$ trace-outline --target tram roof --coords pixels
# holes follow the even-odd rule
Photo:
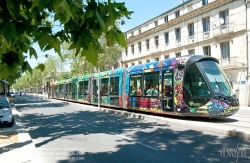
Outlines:
[[[94,78],[98,78],[98,74],[100,77],[101,78],[103,78],[115,75],[122,74],[124,70],[124,68],[117,68],[119,69],[110,70],[102,72],[98,73],[100,74],[97,73],[93,74]]]
[[[216,62],[219,63],[219,61],[215,58],[209,56],[201,55],[186,55],[180,57],[170,58],[160,61],[155,61],[143,64],[133,66],[129,67],[129,70],[130,74],[134,74],[147,72],[151,72],[158,71],[161,69],[165,70],[172,69],[180,65],[187,67],[188,67],[199,61],[211,60]]]
[[[195,55],[191,56],[188,60],[187,65],[186,63],[186,67],[188,67],[192,65],[197,62],[202,61],[211,60],[216,62],[219,63],[219,61],[215,58],[209,56],[203,55]]]

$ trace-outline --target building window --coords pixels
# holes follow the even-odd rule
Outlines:
[[[127,57],[128,54],[128,48],[125,48],[125,53]]]
[[[128,68],[128,65],[126,63],[125,68]]]
[[[190,55],[195,54],[195,50],[193,49],[189,50],[188,51],[189,56]]]
[[[169,58],[169,55],[165,55],[164,58],[167,59]]]
[[[131,51],[133,55],[134,53],[134,45],[131,45]]]
[[[146,42],[146,47],[148,51],[149,49],[149,45],[150,47],[149,43],[149,39],[147,39]]]
[[[131,63],[131,66],[134,66],[134,63]]]
[[[131,36],[134,36],[134,32],[131,32]]]
[[[193,10],[193,4],[192,3],[188,5],[187,4],[188,10],[189,12]]]
[[[140,53],[141,51],[141,42],[138,43],[138,49]]]
[[[204,46],[203,49],[204,55],[211,56],[211,50],[210,46]]]
[[[139,61],[138,64],[142,64],[142,61]]]
[[[190,23],[189,25],[188,23],[188,33],[189,37],[194,36],[194,23]]]
[[[229,23],[229,19],[228,21],[229,17],[228,16],[229,12],[230,11],[227,10],[219,12],[219,16],[221,20],[220,21],[221,25],[225,25]]]
[[[169,33],[167,32],[165,33],[164,34],[165,44],[168,44],[169,42]]]
[[[164,17],[165,24],[167,22],[168,22],[168,15]]]
[[[158,61],[159,61],[159,58],[156,58],[153,60]]]
[[[146,63],[149,63],[150,61],[151,60],[146,60]]]
[[[220,43],[221,53],[222,63],[223,65],[231,63],[230,62],[230,43],[228,42],[223,42],[225,43]]]
[[[181,28],[176,28],[175,31],[176,37],[176,41],[181,41]]]
[[[155,36],[155,45],[157,49],[159,45],[159,36]]]
[[[203,6],[208,4],[208,0],[202,0],[202,4]]]
[[[203,38],[208,38],[210,35],[210,17],[206,17],[208,18],[204,18],[202,19],[203,31]]]
[[[138,33],[141,34],[141,29],[138,29]]]
[[[158,20],[154,22],[155,26],[158,26]]]
[[[176,57],[180,57],[181,56],[181,52],[177,52],[179,53],[176,53]]]
[[[180,10],[176,10],[178,11],[175,11],[175,16],[176,18],[180,16]]]

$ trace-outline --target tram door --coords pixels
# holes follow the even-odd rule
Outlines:
[[[173,71],[171,70],[167,70],[169,71],[164,71],[163,74],[162,87],[163,85],[162,92],[162,99],[163,99],[162,101],[163,111],[170,112],[174,112],[174,106],[173,108],[174,103],[173,92]]]

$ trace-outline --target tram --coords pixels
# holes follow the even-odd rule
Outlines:
[[[231,116],[239,110],[239,100],[233,93],[232,86],[221,68],[217,59],[209,56],[199,55],[189,55],[179,57],[132,66],[128,68],[121,68],[93,74],[89,74],[84,76],[65,80],[54,83],[50,83],[50,98],[72,101],[88,104],[98,105],[98,90],[100,86],[100,97],[99,102],[100,106],[108,106],[113,108],[117,108],[162,114],[181,116],[203,117],[216,118]],[[98,80],[100,83],[98,86]]]

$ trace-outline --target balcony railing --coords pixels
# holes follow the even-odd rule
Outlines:
[[[194,41],[194,36],[189,36],[188,38],[188,42],[191,43],[195,42]]]
[[[223,57],[225,58],[218,59],[221,66],[236,66],[240,64],[239,62],[239,58],[237,57]]]
[[[210,37],[210,31],[205,31],[207,32],[203,32],[203,39],[211,38]]]
[[[179,39],[177,40],[176,41],[176,46],[181,46],[181,40]]]
[[[234,28],[235,24],[233,21],[232,23],[226,24],[218,27],[214,27],[213,30],[213,35],[215,36],[228,33],[234,32]]]

